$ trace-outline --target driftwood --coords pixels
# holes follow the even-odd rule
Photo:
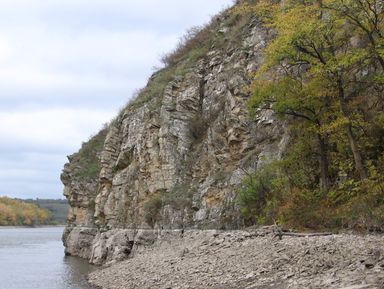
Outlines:
[[[326,236],[333,235],[333,233],[329,232],[323,232],[315,233],[311,232],[307,233],[299,232],[294,232],[284,229],[275,222],[275,224],[273,225],[258,227],[260,230],[265,231],[269,234],[271,234],[273,239],[277,237],[281,240],[283,236],[300,237],[311,237]]]
[[[285,236],[303,237],[310,237],[323,236],[327,236],[332,235],[334,234],[329,232],[319,233],[301,233],[285,232],[281,232],[280,235]],[[278,233],[277,235],[279,235]]]
[[[299,233],[283,231],[279,226],[274,226],[273,230],[274,232],[274,236],[273,238],[277,237],[281,240],[283,236],[302,237],[309,237],[326,236],[332,235],[334,234],[329,232],[317,233]]]

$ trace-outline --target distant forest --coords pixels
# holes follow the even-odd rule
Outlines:
[[[67,200],[59,199],[42,199],[36,198],[38,199],[28,199],[24,200],[25,202],[34,204],[38,206],[40,208],[45,209],[49,211],[50,215],[48,220],[50,224],[65,224],[68,212],[69,206]]]
[[[50,199],[28,199],[26,200],[14,199],[6,197],[0,197],[0,226],[27,226],[50,225],[57,225],[65,223],[68,210],[68,205],[66,200],[56,199],[58,200]]]

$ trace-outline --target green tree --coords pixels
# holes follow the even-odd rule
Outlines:
[[[274,175],[267,175],[269,167],[259,169],[255,174],[245,178],[238,195],[238,200],[244,216],[263,220],[270,220],[269,215],[290,225],[317,228],[345,226],[372,228],[382,228],[382,222],[383,196],[382,175],[384,138],[383,13],[384,6],[382,1],[367,0],[260,0],[256,2],[248,1],[238,10],[253,11],[266,26],[272,39],[265,49],[264,62],[250,87],[251,95],[248,103],[251,115],[256,114],[261,107],[271,108],[291,125],[291,138],[289,146]]]
[[[372,68],[372,55],[370,46],[359,46],[351,44],[352,39],[360,36],[338,13],[334,13],[323,5],[322,1],[310,1],[288,0],[271,6],[271,1],[264,0],[258,3],[255,10],[261,16],[265,23],[275,31],[276,36],[267,47],[265,62],[262,69],[253,86],[255,93],[251,102],[258,104],[262,98],[273,98],[275,102],[273,107],[277,111],[283,111],[312,122],[317,122],[319,128],[318,132],[319,144],[320,150],[326,150],[327,128],[337,125],[343,128],[348,139],[355,166],[361,180],[367,178],[367,172],[353,125],[354,117],[350,106],[351,100],[371,86],[377,74],[376,70]],[[322,158],[321,166],[324,191],[327,187],[326,175],[326,151]],[[331,108],[337,108],[338,112],[331,112],[331,118],[320,120],[318,116],[320,111],[327,111]],[[284,78],[288,78],[291,83],[297,83],[297,88],[283,91],[279,87],[287,87]],[[266,71],[274,71],[275,79],[272,79],[272,84],[265,85],[270,79],[265,79]],[[326,1],[328,3],[349,2],[341,0]],[[306,115],[302,113],[303,109],[307,111]],[[268,87],[273,89],[263,89]]]
[[[382,1],[378,0],[323,0],[323,8],[332,13],[333,11],[339,19],[344,19],[349,24],[358,30],[358,33],[364,36],[363,40],[367,43],[369,48],[368,51],[373,59],[379,62],[383,70],[384,68],[384,6]]]

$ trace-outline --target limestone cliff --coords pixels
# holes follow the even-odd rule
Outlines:
[[[287,127],[280,121],[275,119],[270,109],[262,107],[255,119],[250,120],[245,103],[249,95],[247,88],[252,74],[262,64],[261,51],[268,40],[268,31],[260,26],[256,18],[248,15],[236,15],[229,10],[216,17],[204,32],[209,36],[196,41],[196,46],[189,49],[178,61],[155,73],[150,79],[147,86],[109,125],[82,147],[79,152],[69,157],[69,163],[65,165],[61,178],[65,186],[64,192],[71,206],[68,223],[63,239],[68,254],[78,255],[96,263],[125,258],[136,244],[150,242],[156,230],[184,228],[237,228],[243,225],[235,202],[236,190],[244,177],[258,168],[262,162],[281,157],[288,139]]]

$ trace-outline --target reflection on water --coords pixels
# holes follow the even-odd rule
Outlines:
[[[64,250],[61,241],[62,227],[55,227],[51,228],[0,228],[0,289],[89,289],[84,276],[95,269],[90,265],[84,260],[76,257],[64,256]]]

